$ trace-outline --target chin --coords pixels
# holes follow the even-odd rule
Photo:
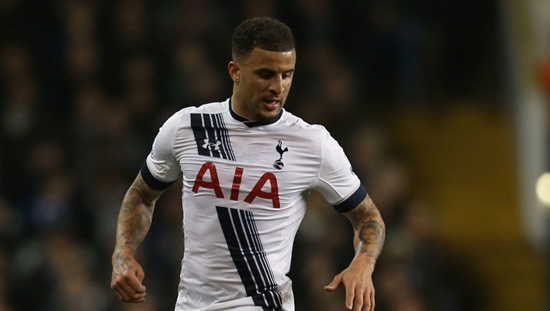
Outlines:
[[[267,114],[263,114],[258,117],[258,122],[262,123],[263,124],[269,124],[274,122],[277,121],[277,117],[280,111],[279,112],[272,114],[273,113]]]

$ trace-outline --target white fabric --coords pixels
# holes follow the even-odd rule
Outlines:
[[[350,197],[359,188],[360,183],[342,149],[322,126],[310,124],[284,110],[280,119],[273,124],[250,127],[236,118],[230,107],[230,100],[182,109],[167,120],[158,133],[151,152],[146,161],[147,167],[154,178],[162,182],[173,182],[183,173],[184,250],[179,291],[176,307],[176,311],[207,310],[242,310],[232,308],[239,306],[251,306],[253,311],[255,303],[247,295],[242,276],[236,271],[236,265],[228,247],[227,234],[237,233],[240,227],[249,232],[237,242],[237,256],[243,255],[246,263],[242,265],[252,274],[253,282],[248,284],[276,284],[283,302],[282,310],[294,310],[291,283],[286,275],[290,268],[292,247],[295,235],[306,211],[307,202],[302,194],[310,190],[318,190],[330,204],[338,204]],[[250,243],[259,254],[246,257],[239,248],[248,248],[244,244]],[[253,268],[255,264],[268,270],[256,273]],[[222,222],[230,229],[225,233],[222,228]],[[208,130],[210,122],[217,124]],[[249,195],[256,185],[255,195]],[[262,249],[266,257],[261,256]]]

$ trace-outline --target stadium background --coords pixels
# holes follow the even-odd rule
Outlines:
[[[150,233],[138,253],[147,276],[148,302],[138,305],[119,303],[109,287],[115,223],[122,196],[136,174],[159,127],[166,117],[182,107],[228,98],[232,87],[226,72],[232,30],[244,18],[257,15],[276,16],[293,27],[298,43],[297,75],[286,108],[312,123],[323,123],[342,144],[386,220],[388,231],[387,245],[376,270],[377,310],[387,311],[458,310],[544,310],[548,296],[546,274],[546,213],[537,208],[533,219],[529,190],[530,176],[522,172],[546,169],[544,148],[536,149],[539,155],[521,153],[530,147],[517,124],[537,125],[533,120],[523,121],[516,100],[528,89],[541,122],[535,132],[546,147],[545,108],[546,99],[537,79],[548,46],[550,35],[538,36],[532,14],[549,17],[544,1],[442,0],[299,0],[183,1],[169,0],[56,0],[0,0],[0,311],[30,310],[35,311],[172,310],[176,294],[182,246],[179,184],[171,188],[158,204]],[[352,255],[350,225],[315,194],[297,239],[292,271],[298,311],[343,310],[343,291],[331,295],[321,290],[349,261]]]

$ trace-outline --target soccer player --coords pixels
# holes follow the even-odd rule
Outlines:
[[[349,219],[354,230],[355,255],[349,266],[332,280],[324,289],[333,292],[342,284],[345,289],[345,307],[351,310],[373,310],[375,304],[372,274],[385,238],[385,225],[378,210],[353,170],[345,153],[324,127],[307,123],[283,108],[289,92],[295,71],[296,55],[294,38],[288,26],[273,18],[259,17],[246,20],[235,29],[232,40],[232,60],[227,67],[233,83],[233,95],[226,100],[182,109],[169,118],[160,129],[139,173],[124,197],[118,217],[116,244],[112,258],[113,269],[111,286],[121,300],[127,302],[141,302],[145,300],[144,272],[134,256],[150,227],[156,201],[177,178],[183,179],[184,249],[178,294],[175,311],[210,310],[260,311],[265,310],[295,310],[290,278],[286,277],[290,269],[292,245],[299,226],[305,214],[309,190],[317,190],[339,212]]]

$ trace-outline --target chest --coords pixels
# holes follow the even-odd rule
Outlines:
[[[185,187],[196,194],[202,194],[214,196],[218,199],[245,202],[251,204],[258,202],[270,203],[274,208],[278,208],[286,202],[291,202],[314,183],[320,163],[319,148],[296,133],[282,132],[267,133],[262,131],[244,132],[227,130],[224,135],[211,135],[207,137],[190,133],[183,135],[180,146],[177,150],[176,157],[182,170]]]

